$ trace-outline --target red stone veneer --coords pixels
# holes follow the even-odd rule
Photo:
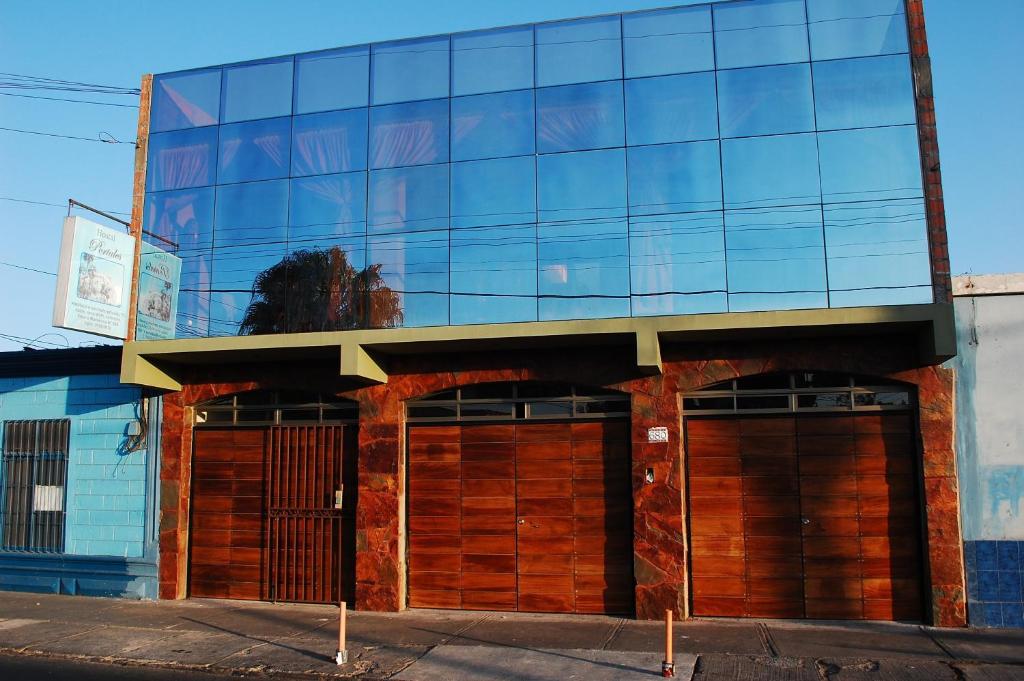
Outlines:
[[[303,388],[312,384],[360,403],[356,580],[356,608],[389,611],[405,608],[405,504],[404,401],[452,387],[483,382],[537,380],[604,386],[632,394],[632,478],[634,493],[634,563],[637,617],[647,619],[661,618],[667,607],[684,617],[688,600],[686,557],[685,453],[681,452],[681,393],[732,378],[774,371],[811,370],[868,374],[917,386],[928,558],[926,580],[931,586],[931,618],[937,626],[965,625],[965,600],[953,434],[953,372],[939,367],[917,366],[914,338],[876,337],[851,339],[663,346],[664,375],[649,377],[637,376],[632,350],[609,348],[578,348],[562,351],[456,354],[392,358],[388,384],[357,389],[331,378],[330,369],[285,370],[257,364],[238,371],[258,380],[238,381],[201,373],[183,391],[165,396],[163,429],[160,597],[183,598],[186,586],[191,413],[188,407],[216,396],[256,388]],[[666,426],[669,431],[669,444],[649,444],[645,433],[650,426]],[[655,470],[655,483],[644,484],[645,469]]]
[[[923,0],[905,0],[909,32],[909,39],[915,90],[919,139],[920,145],[934,295],[935,302],[952,303],[952,289],[943,190],[942,185],[931,64],[925,27]]]

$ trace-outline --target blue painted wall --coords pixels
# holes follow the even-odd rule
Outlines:
[[[139,451],[128,452],[129,429],[137,425],[142,395],[137,387],[121,385],[116,374],[51,377],[0,378],[0,420],[69,418],[71,422],[66,498],[65,554],[0,553],[0,589],[85,593],[146,598],[156,598],[156,546],[153,519],[155,500],[156,427],[150,429],[149,445]],[[151,424],[156,426],[157,403],[152,399]]]
[[[1021,360],[1021,350],[1024,346],[1024,295],[1007,292],[997,295],[962,295],[955,298],[958,356],[949,363],[957,370],[956,399],[956,443],[968,592],[968,617],[973,626],[1024,627],[1024,435],[1024,419],[1021,410],[1024,364]]]

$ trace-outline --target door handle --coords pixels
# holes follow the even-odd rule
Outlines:
[[[520,519],[516,522],[521,525],[526,523],[524,519]]]
[[[807,525],[811,524],[811,520],[807,518],[802,518],[801,521],[803,525]]]

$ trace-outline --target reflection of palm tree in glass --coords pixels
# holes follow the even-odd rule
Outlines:
[[[346,252],[336,246],[328,250],[301,250],[291,253],[278,263],[258,274],[254,282],[253,297],[239,326],[239,335],[342,330],[372,327],[377,328],[400,326],[404,318],[400,295],[388,287],[381,276],[381,265],[377,264],[358,271],[349,263]]]

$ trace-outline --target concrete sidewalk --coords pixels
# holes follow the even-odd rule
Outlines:
[[[227,673],[256,673],[418,681],[422,679],[611,679],[656,678],[660,669],[663,624],[609,617],[540,615],[417,610],[400,613],[350,613],[348,665],[334,665],[337,629],[336,607],[200,600],[151,602],[0,592],[0,652],[164,666]],[[907,624],[699,620],[677,623],[674,632],[678,678],[688,678],[695,664],[694,679],[851,680],[921,679],[950,681],[1024,679],[1024,630],[941,630]]]

